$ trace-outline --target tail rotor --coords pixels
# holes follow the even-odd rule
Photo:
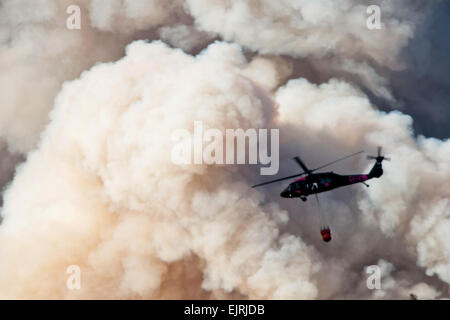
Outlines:
[[[383,147],[379,146],[377,148],[377,156],[372,156],[368,155],[367,158],[369,160],[376,160],[376,161],[381,163],[384,160],[390,161],[391,159],[382,155],[382,148]]]

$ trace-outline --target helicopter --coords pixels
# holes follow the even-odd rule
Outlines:
[[[365,181],[373,178],[377,178],[381,177],[383,173],[382,164],[383,159],[388,161],[391,159],[382,155],[382,147],[377,147],[377,156],[367,156],[367,160],[375,160],[375,164],[368,174],[344,175],[337,174],[333,172],[325,172],[313,173],[316,171],[324,168],[338,162],[357,155],[364,151],[360,151],[331,162],[314,169],[309,169],[301,159],[297,156],[293,158],[298,165],[303,169],[302,173],[297,174],[257,184],[252,186],[253,188],[298,177],[300,177],[289,184],[279,195],[284,198],[299,198],[303,201],[307,201],[308,195],[315,195],[319,207],[319,200],[317,196],[318,193],[326,192],[337,188],[358,183],[363,183],[366,187],[370,187]],[[322,239],[326,242],[331,241],[331,229],[327,226],[323,226],[321,230]]]

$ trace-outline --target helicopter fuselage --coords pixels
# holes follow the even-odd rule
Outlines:
[[[323,192],[329,191],[336,188],[354,184],[357,183],[363,183],[368,180],[376,177],[377,178],[381,176],[383,172],[381,162],[377,161],[373,167],[369,174],[344,175],[340,175],[333,172],[315,173],[297,179],[291,183],[280,194],[281,197],[288,198],[294,198],[299,197],[306,201],[306,196]]]
[[[312,174],[307,177],[302,177],[289,184],[289,186],[281,192],[280,196],[282,197],[289,198],[300,197],[323,192],[332,190],[339,187],[357,183],[363,182],[369,179],[368,174],[352,175],[342,175],[336,174],[332,172],[327,172],[325,173],[320,173]]]
[[[382,164],[383,160],[390,160],[390,158],[383,156],[381,152],[382,148],[378,146],[377,156],[366,156],[370,160],[375,160],[375,163],[368,174],[342,175],[331,172],[313,173],[316,171],[324,168],[330,165],[361,153],[364,151],[358,152],[339,159],[311,170],[307,168],[304,162],[297,156],[293,158],[303,170],[303,172],[285,177],[257,184],[253,186],[253,188],[282,181],[289,179],[298,178],[292,182],[279,195],[284,198],[299,198],[303,201],[307,201],[307,196],[314,194],[319,208],[319,202],[318,193],[326,192],[337,188],[358,183],[362,183],[368,187],[365,181],[374,178],[378,178],[382,176],[383,172]],[[327,242],[331,241],[331,230],[326,222],[322,222],[321,230],[321,234],[323,241]]]

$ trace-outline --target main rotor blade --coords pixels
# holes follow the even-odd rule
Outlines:
[[[264,185],[281,181],[304,175],[307,174],[304,172],[299,174],[298,174],[274,180],[269,181],[255,185],[252,186],[252,188],[258,187]]]
[[[319,167],[312,170],[310,171],[312,172],[323,168],[338,162],[346,159],[359,154],[365,151],[360,151],[355,153],[354,153],[350,155],[344,157],[331,162]]]
[[[294,159],[305,171],[305,172],[298,174],[285,177],[278,179],[265,182],[260,184],[254,185],[251,187],[253,188],[273,183],[300,176],[311,173],[314,171],[318,170],[335,163],[346,159],[361,153],[365,151],[359,151],[359,152],[352,154],[334,161],[312,170],[309,170],[299,157],[295,157]]]
[[[309,173],[310,171],[306,166],[302,160],[297,156],[293,158],[297,163],[304,171],[305,173]]]

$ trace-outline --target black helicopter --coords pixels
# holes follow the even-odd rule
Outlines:
[[[313,173],[316,171],[343,160],[362,153],[363,151],[358,152],[336,160],[314,169],[310,170],[298,156],[293,158],[304,171],[301,173],[278,179],[269,181],[252,186],[253,188],[297,177],[300,177],[289,184],[280,194],[281,197],[286,198],[299,198],[304,201],[307,201],[307,196],[314,194],[318,203],[317,194],[341,187],[357,183],[361,183],[368,187],[368,185],[364,182],[373,178],[378,178],[383,174],[382,163],[383,160],[390,160],[390,159],[381,155],[382,148],[378,147],[377,152],[377,156],[367,156],[367,159],[376,161],[374,165],[368,174],[344,175],[340,175],[333,172],[329,172]],[[329,242],[331,239],[331,233],[328,227],[324,227],[321,231],[322,237],[324,241]]]

